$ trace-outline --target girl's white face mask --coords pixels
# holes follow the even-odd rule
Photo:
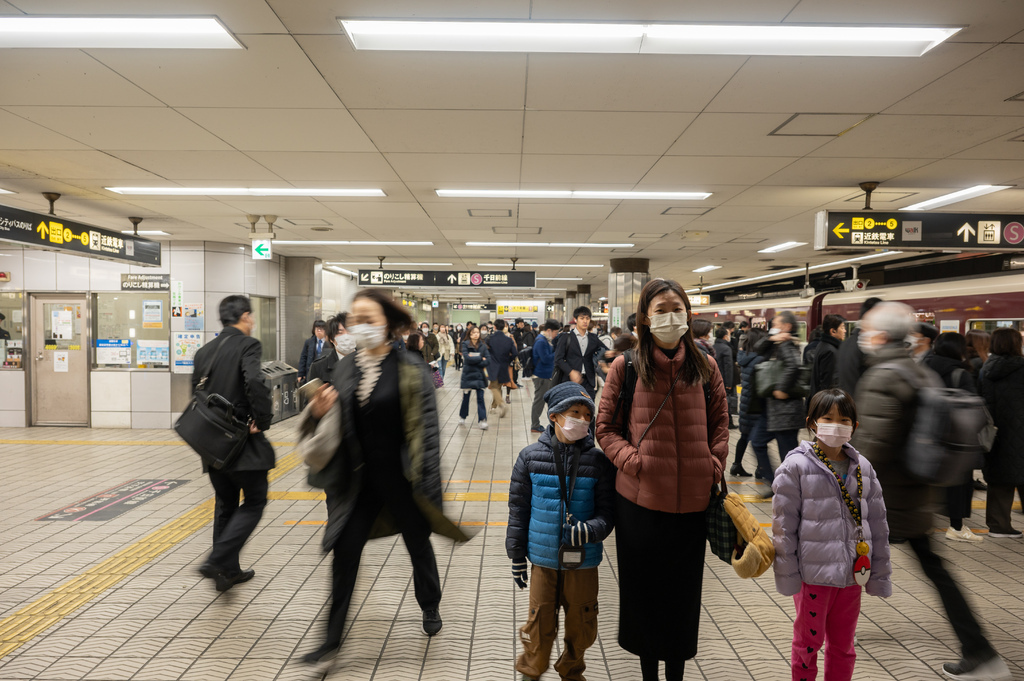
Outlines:
[[[815,423],[815,434],[820,441],[827,446],[832,447],[840,447],[845,444],[851,439],[853,431],[853,426],[833,423]]]
[[[687,314],[684,310],[683,312],[676,312],[650,315],[650,329],[655,338],[665,344],[676,344],[689,328],[687,320]]]
[[[564,416],[564,423],[560,425],[556,424],[561,431],[565,438],[571,442],[577,441],[583,438],[587,433],[589,429],[590,423],[582,420],[567,416]]]

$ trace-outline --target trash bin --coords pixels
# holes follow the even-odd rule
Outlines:
[[[272,423],[297,415],[299,411],[297,403],[297,370],[282,361],[267,361],[262,363],[261,368],[271,392],[273,408],[273,415]]]

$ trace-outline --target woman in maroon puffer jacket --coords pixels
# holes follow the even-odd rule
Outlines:
[[[638,303],[635,366],[638,377],[628,421],[628,437],[623,435],[622,418],[616,418],[615,408],[625,374],[624,358],[615,359],[606,381],[597,421],[597,438],[608,459],[618,468],[616,483],[616,533],[620,597],[619,642],[622,648],[640,656],[644,681],[657,681],[659,660],[666,660],[666,678],[670,681],[682,679],[685,660],[696,656],[706,538],[705,514],[713,484],[721,481],[728,454],[728,410],[723,380],[716,363],[698,349],[689,328],[690,302],[678,282],[656,278],[643,287]],[[705,401],[704,383],[709,384],[709,400]]]

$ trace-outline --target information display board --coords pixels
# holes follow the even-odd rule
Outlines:
[[[464,288],[495,287],[499,288],[536,287],[536,273],[532,271],[466,271],[462,272],[450,271],[404,270],[391,269],[361,270],[359,272],[359,283],[364,286],[415,287],[441,287]]]
[[[859,249],[872,248],[902,250],[1018,251],[1024,249],[1024,214],[979,214],[923,212],[878,212],[874,211],[846,212],[821,211],[816,216],[815,249]]]

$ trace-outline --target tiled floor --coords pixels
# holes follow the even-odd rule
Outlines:
[[[177,443],[173,432],[64,429],[0,429],[0,495],[0,679],[158,680],[289,679],[414,680],[512,680],[517,637],[527,606],[527,594],[514,589],[504,548],[507,482],[517,452],[533,439],[527,428],[531,389],[516,392],[508,419],[492,417],[490,431],[457,426],[460,390],[439,390],[443,439],[442,474],[449,497],[447,513],[477,533],[471,542],[457,546],[445,539],[433,539],[444,588],[442,634],[430,640],[421,634],[405,545],[394,539],[372,541],[364,552],[353,610],[354,619],[341,653],[332,665],[313,668],[296,663],[296,657],[321,643],[330,565],[320,548],[324,503],[298,494],[277,494],[242,557],[258,574],[253,581],[220,595],[194,571],[210,545],[210,488],[193,453]],[[706,564],[700,648],[685,677],[732,681],[788,679],[792,601],[776,594],[770,573],[755,581],[742,580],[710,554]],[[894,547],[894,595],[886,600],[864,597],[855,679],[910,681],[941,678],[940,663],[956,659],[958,646],[935,593],[903,546]],[[1024,680],[1024,541],[987,539],[979,545],[954,544],[937,535],[934,542],[949,560],[997,649],[1005,656],[1017,680]],[[36,521],[39,516],[135,478],[175,478],[189,482],[114,519],[100,522]],[[587,679],[639,680],[638,660],[618,647],[614,534],[602,566],[602,612],[597,643],[587,654]],[[291,454],[296,437],[292,421],[270,430],[282,464],[270,486],[274,492],[307,492],[304,469]],[[768,504],[750,504],[764,523],[770,519]],[[742,483],[732,490],[753,493],[765,488]],[[981,528],[982,510],[967,525]]]

